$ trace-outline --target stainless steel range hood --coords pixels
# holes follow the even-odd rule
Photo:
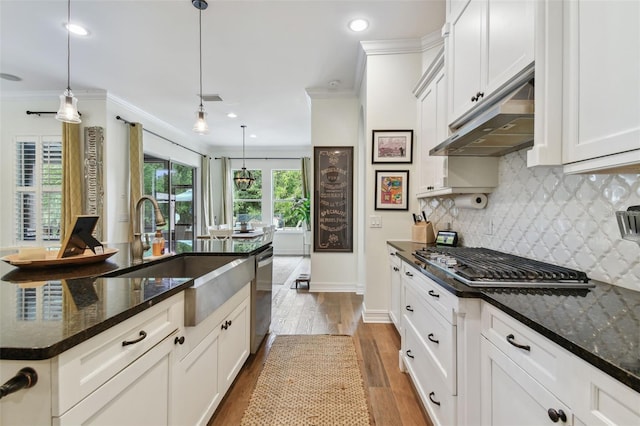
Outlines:
[[[532,80],[518,88],[502,99],[482,111],[443,142],[429,151],[431,156],[501,156],[533,145],[534,127],[534,86]]]

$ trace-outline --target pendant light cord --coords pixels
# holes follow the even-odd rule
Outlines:
[[[202,9],[199,9],[199,57],[200,63],[199,61],[200,67],[199,66],[200,78],[200,108],[202,109],[203,105],[202,90],[202,25],[201,21],[202,15]]]
[[[71,0],[68,0],[68,6],[67,27],[67,90],[70,91],[70,37],[70,32],[69,28],[70,24],[70,6]]]

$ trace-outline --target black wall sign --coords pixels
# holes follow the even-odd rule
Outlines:
[[[314,252],[353,252],[353,147],[314,147],[314,188],[315,192],[314,207]]]

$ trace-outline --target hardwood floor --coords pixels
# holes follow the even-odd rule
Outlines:
[[[366,324],[361,321],[362,297],[351,293],[311,293],[306,290],[289,289],[289,284],[274,286],[271,331],[255,355],[250,356],[229,392],[210,421],[209,426],[226,425],[239,425],[275,336],[279,334],[344,334],[353,336],[368,399],[372,425],[433,425],[424,412],[408,376],[400,371],[398,365],[398,352],[400,348],[400,338],[392,324]]]

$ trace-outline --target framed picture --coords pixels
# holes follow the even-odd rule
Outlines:
[[[375,210],[408,210],[409,170],[398,171],[376,170],[375,193]]]
[[[372,163],[412,163],[413,130],[373,130]]]
[[[313,232],[314,252],[353,252],[353,147],[314,147],[314,213],[313,217],[314,221]]]

